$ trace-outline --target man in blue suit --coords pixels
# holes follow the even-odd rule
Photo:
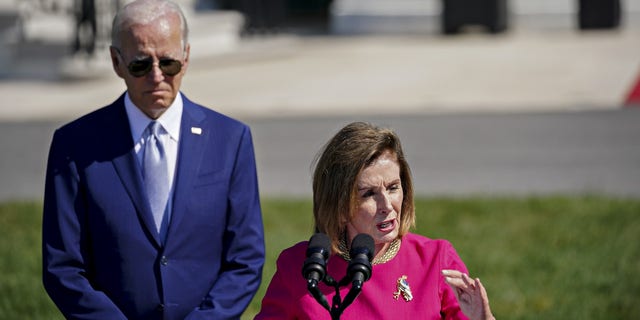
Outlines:
[[[188,27],[179,6],[164,0],[136,0],[121,9],[114,19],[111,52],[113,68],[126,84],[127,91],[113,103],[55,130],[48,159],[43,214],[43,282],[47,292],[64,315],[71,319],[238,319],[259,287],[264,259],[264,240],[253,145],[249,128],[244,124],[190,101],[180,91],[180,85],[189,63]]]

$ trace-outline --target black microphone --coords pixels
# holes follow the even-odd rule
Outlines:
[[[329,257],[331,242],[328,236],[323,233],[316,233],[310,238],[306,252],[306,259],[303,264],[302,273],[303,277],[307,280],[307,288],[314,298],[324,307],[328,310],[330,310],[327,300],[318,288],[318,283],[324,279],[326,275],[326,263]]]
[[[375,246],[373,238],[367,234],[359,234],[351,241],[351,248],[349,253],[351,260],[347,269],[347,277],[344,279],[347,281],[351,279],[352,284],[350,289],[344,300],[335,314],[339,315],[353,302],[360,293],[364,282],[370,279],[372,272],[371,262],[374,254]]]
[[[304,278],[308,281],[320,282],[324,279],[326,272],[326,262],[329,256],[330,248],[330,239],[325,233],[316,233],[310,238],[306,252],[306,259],[304,262],[302,272]]]
[[[352,240],[350,253],[351,260],[348,266],[347,274],[352,281],[352,287],[356,286],[359,290],[364,282],[370,279],[372,271],[371,263],[374,254],[375,246],[373,238],[367,234],[359,234]]]

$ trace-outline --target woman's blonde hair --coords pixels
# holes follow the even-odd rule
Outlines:
[[[378,127],[364,122],[353,122],[341,129],[321,150],[314,160],[315,166],[313,177],[313,209],[316,232],[321,232],[327,234],[331,240],[333,252],[340,252],[338,245],[339,239],[345,235],[347,222],[351,219],[358,205],[356,180],[363,169],[367,167],[385,151],[389,150],[395,155],[400,168],[400,175],[403,193],[403,200],[399,225],[399,238],[407,233],[415,223],[415,213],[413,200],[413,189],[410,169],[403,152],[399,138],[391,129]]]

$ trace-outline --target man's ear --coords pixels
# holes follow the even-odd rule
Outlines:
[[[115,47],[111,46],[110,49],[110,53],[112,64],[112,66],[115,72],[120,78],[124,78],[123,69],[121,63],[120,56],[117,51]]]
[[[188,66],[190,58],[190,45],[188,42],[184,49],[184,56],[183,69],[185,73]]]

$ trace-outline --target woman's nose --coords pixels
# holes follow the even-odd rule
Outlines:
[[[391,211],[392,209],[391,201],[390,196],[387,192],[381,192],[378,201],[378,212],[381,213],[385,214]]]

